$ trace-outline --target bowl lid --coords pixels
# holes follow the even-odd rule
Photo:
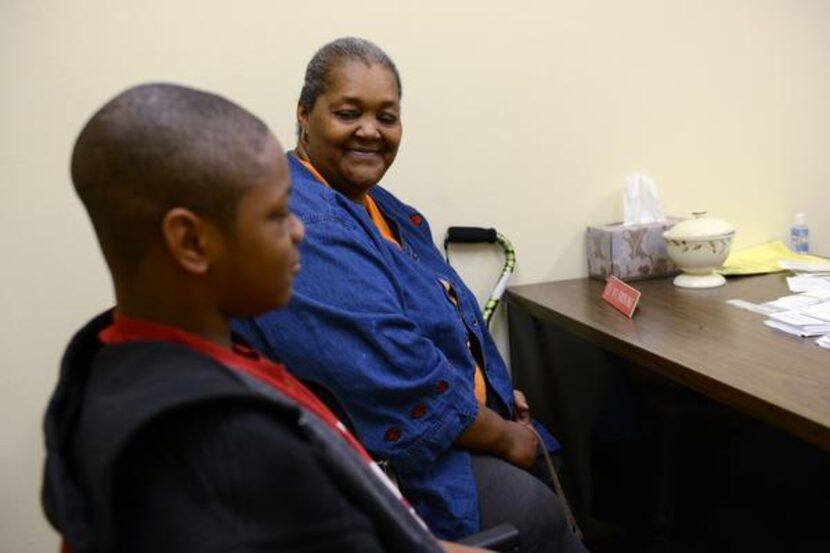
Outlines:
[[[722,219],[714,217],[708,216],[706,210],[697,210],[692,212],[693,218],[679,222],[663,234],[664,238],[675,239],[683,239],[712,237],[726,235],[734,233],[734,229],[733,225]]]

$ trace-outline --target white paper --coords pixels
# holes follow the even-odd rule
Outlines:
[[[799,294],[795,295],[785,296],[769,302],[761,304],[779,310],[791,310],[802,309],[818,303],[822,301],[819,297],[811,294]]]
[[[763,322],[768,326],[780,330],[792,335],[803,337],[809,337],[825,335],[830,331],[830,324],[825,328],[802,327],[790,325],[774,319],[769,319]]]
[[[788,312],[783,312],[771,314],[770,318],[787,324],[793,326],[801,327],[812,326],[830,326],[830,322],[810,316],[798,311],[786,311]]]
[[[830,292],[825,289],[801,294],[786,296],[762,305],[768,306],[772,308],[783,308],[787,310],[770,314],[768,319],[764,321],[765,325],[797,336],[808,337],[830,335]]]
[[[822,320],[826,322],[830,323],[830,302],[826,301],[821,303],[811,306],[802,311],[803,314],[807,316]]]
[[[769,315],[780,311],[780,309],[760,304],[756,304],[742,299],[731,299],[725,301],[725,303],[759,314]]]
[[[655,181],[647,175],[636,173],[625,179],[624,202],[624,225],[652,223],[665,220],[665,215],[659,200]]]
[[[830,272],[830,262],[803,261],[797,260],[780,260],[779,265],[784,269],[802,272]]]
[[[790,291],[795,292],[806,292],[820,290],[825,290],[830,291],[830,277],[807,274],[787,277],[787,281]]]

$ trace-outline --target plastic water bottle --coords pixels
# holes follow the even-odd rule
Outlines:
[[[795,253],[802,254],[807,254],[809,251],[809,230],[806,221],[806,215],[800,212],[795,214],[794,218],[793,225],[790,229],[790,244],[791,248]]]

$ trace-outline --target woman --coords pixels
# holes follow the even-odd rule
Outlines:
[[[582,551],[568,528],[555,495],[525,469],[533,469],[539,445],[523,396],[514,393],[507,370],[483,321],[475,298],[434,246],[426,217],[377,185],[396,157],[401,137],[401,80],[394,64],[379,47],[362,39],[344,38],[323,46],[309,63],[297,110],[299,141],[289,156],[293,186],[291,208],[307,226],[302,251],[304,266],[296,282],[294,298],[286,310],[239,322],[236,329],[259,350],[276,354],[301,378],[321,383],[340,400],[365,447],[394,467],[402,491],[436,534],[447,539],[458,538],[501,522],[511,522],[519,529],[528,551]]]

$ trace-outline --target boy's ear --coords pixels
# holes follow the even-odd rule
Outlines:
[[[165,244],[173,259],[186,271],[196,274],[204,274],[209,270],[211,258],[210,254],[212,227],[208,221],[186,208],[176,207],[166,213],[162,221],[162,233]]]

